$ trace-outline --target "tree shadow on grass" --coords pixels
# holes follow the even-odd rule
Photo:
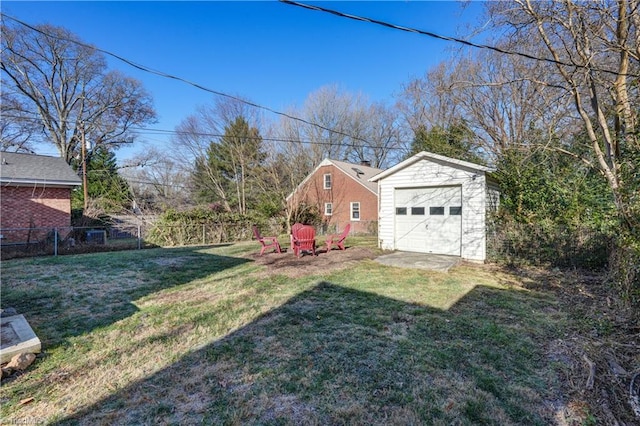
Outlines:
[[[39,268],[26,267],[34,275],[26,277],[18,271],[3,271],[2,300],[3,307],[11,306],[25,316],[41,341],[44,352],[66,342],[67,338],[87,333],[97,328],[108,326],[134,314],[139,309],[132,302],[155,292],[182,285],[226,270],[251,261],[250,259],[213,254],[206,251],[209,246],[104,253],[82,255],[81,260],[75,256],[39,259]]]
[[[541,344],[554,327],[554,322],[546,318],[549,301],[524,292],[477,287],[448,310],[413,304],[325,282],[321,282],[240,329],[185,356],[167,368],[115,392],[111,396],[55,424],[462,424],[549,424],[552,414],[547,411],[546,394],[553,383]]]

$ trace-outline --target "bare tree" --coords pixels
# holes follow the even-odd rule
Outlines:
[[[175,148],[174,153],[175,157],[183,164],[188,165],[192,172],[198,162],[202,163],[202,170],[206,172],[209,177],[210,184],[210,190],[219,197],[226,211],[230,211],[231,209],[223,183],[223,179],[217,171],[207,167],[205,160],[212,140],[216,140],[222,135],[223,131],[220,125],[219,120],[216,116],[213,108],[203,106],[198,108],[197,112],[185,118],[176,128],[176,136],[172,138],[172,144]]]
[[[310,149],[315,163],[319,163],[323,158],[331,158],[341,160],[346,160],[354,140],[350,136],[359,137],[360,130],[356,115],[358,110],[362,108],[363,98],[343,92],[337,85],[330,85],[321,88],[308,96],[301,114],[308,123],[298,124],[302,131],[300,137],[309,142]]]
[[[568,127],[568,109],[566,96],[554,89],[548,90],[552,83],[540,84],[546,69],[540,64],[529,64],[518,58],[508,57],[492,52],[480,52],[475,56],[463,57],[447,64],[442,63],[422,78],[413,80],[405,86],[399,102],[409,127],[414,131],[422,126],[426,128],[447,128],[457,122],[464,122],[474,133],[478,143],[489,160],[497,160],[507,149],[541,142],[538,138],[542,133],[556,140],[573,127]]]
[[[244,117],[251,126],[260,129],[263,121],[261,114],[244,99],[240,96],[235,96],[236,99],[217,97],[209,104],[199,106],[194,113],[186,117],[176,128],[176,135],[172,140],[172,144],[175,148],[173,154],[186,164],[192,164],[197,158],[205,155],[212,140],[216,140],[224,135],[225,127],[239,117]]]
[[[403,130],[399,117],[398,111],[382,103],[373,103],[364,111],[363,124],[363,130],[360,134],[366,142],[358,141],[354,142],[354,147],[348,159],[353,162],[366,162],[370,163],[372,167],[380,168],[384,168],[401,161],[408,148],[406,134]]]
[[[603,198],[611,197],[615,205],[617,230],[616,243],[609,259],[610,274],[626,301],[637,303],[640,285],[640,202],[638,198],[640,153],[640,133],[638,127],[640,104],[640,0],[582,2],[570,0],[556,1],[516,0],[508,4],[495,2],[488,5],[488,12],[512,50],[519,50],[538,57],[533,63],[544,64],[545,73],[537,75],[535,79],[527,72],[524,76],[537,83],[542,91],[553,93],[569,100],[573,114],[567,114],[569,126],[578,126],[586,143],[566,146],[559,142],[548,146],[598,171],[608,186],[609,192],[603,191]]]
[[[244,214],[247,210],[247,196],[251,190],[249,182],[253,177],[250,170],[255,166],[256,159],[252,156],[250,146],[258,146],[261,139],[259,132],[262,120],[261,114],[245,100],[238,96],[234,98],[215,98],[213,103],[199,107],[195,114],[188,116],[177,128],[172,143],[175,148],[175,155],[185,164],[191,165],[193,181],[197,181],[199,195],[206,194],[220,203],[226,211],[237,210]],[[247,125],[246,132],[241,135],[234,133],[240,125],[239,120]]]
[[[543,47],[553,63],[546,75],[541,77],[545,83],[551,82],[556,87],[560,85],[571,98],[574,109],[590,143],[589,156],[580,159],[595,166],[605,178],[611,188],[622,224],[628,231],[640,229],[640,222],[637,204],[634,199],[639,181],[631,175],[626,176],[630,167],[637,168],[637,157],[640,150],[637,122],[640,108],[637,82],[640,74],[639,5],[638,0],[621,0],[614,2],[592,2],[584,3],[567,0],[560,2],[533,2],[529,0],[517,0],[514,7],[509,8],[493,5],[489,10],[502,28],[509,29],[512,42],[521,42],[526,46],[534,43]]]
[[[290,228],[296,212],[303,198],[300,192],[293,191],[317,165],[314,160],[310,151],[305,144],[301,142],[297,133],[299,129],[292,120],[286,120],[268,130],[268,135],[264,150],[267,154],[264,166],[264,173],[261,180],[262,189],[265,194],[272,194],[274,199],[279,203],[280,211],[284,212],[286,220],[286,226]]]
[[[175,159],[168,153],[153,148],[129,160],[121,169],[121,173],[129,184],[135,205],[143,211],[162,211],[168,208],[179,208],[191,203],[188,190],[189,180],[189,172]]]
[[[33,152],[33,145],[31,142],[32,135],[37,132],[36,120],[32,119],[25,119],[21,113],[25,109],[15,97],[9,96],[7,87],[3,87],[0,102],[0,150],[4,151],[29,152]]]
[[[133,143],[135,136],[132,127],[153,121],[155,117],[150,98],[139,81],[123,76],[120,72],[106,72],[106,62],[101,54],[84,43],[65,29],[49,25],[41,25],[33,29],[21,26],[8,25],[2,22],[2,84],[7,91],[2,103],[9,102],[13,109],[11,115],[2,115],[3,129],[29,122],[38,127],[39,131],[33,133],[34,141],[30,143],[53,143],[66,161],[71,162],[78,152],[83,133],[93,146],[103,145],[114,149],[124,144]]]
[[[376,166],[382,167],[397,159],[397,154],[402,147],[402,134],[395,110],[381,103],[372,103],[362,94],[354,95],[341,89],[336,85],[329,85],[321,88],[308,96],[303,107],[298,110],[294,108],[289,111],[289,115],[301,117],[303,121],[284,118],[279,122],[280,132],[286,140],[299,141],[302,148],[307,151],[311,163],[316,165],[325,158],[355,162],[367,161]]]
[[[430,128],[435,127],[446,128],[449,123],[459,120],[462,115],[461,108],[455,100],[451,90],[451,86],[455,80],[451,75],[456,67],[454,59],[440,63],[432,69],[426,72],[423,77],[415,78],[404,84],[398,96],[397,108],[409,129],[413,132],[422,127]]]

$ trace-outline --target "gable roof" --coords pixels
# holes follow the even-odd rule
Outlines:
[[[377,195],[377,185],[368,180],[383,171],[380,169],[363,165],[349,163],[341,161],[327,159],[322,162],[329,162],[341,170],[350,177],[366,187]]]
[[[67,163],[62,158],[30,154],[4,152],[0,152],[0,183],[3,185],[15,185],[36,184],[56,186],[76,186],[81,185],[81,180]]]
[[[376,182],[422,160],[428,160],[443,163],[451,167],[469,169],[475,171],[488,173],[494,171],[489,167],[466,161],[455,159],[441,155],[423,151],[374,176],[369,180],[372,182]]]
[[[363,165],[350,163],[336,160],[332,160],[327,158],[322,161],[295,189],[295,190],[286,197],[287,200],[301,187],[322,167],[332,165],[357,182],[369,190],[377,196],[377,184],[372,182],[370,179],[381,172],[381,169]]]

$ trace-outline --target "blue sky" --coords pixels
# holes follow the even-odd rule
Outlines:
[[[55,2],[2,1],[2,12],[31,24],[47,23],[67,28],[85,42],[156,70],[183,78],[220,92],[245,97],[258,104],[280,111],[303,104],[308,95],[326,85],[335,84],[352,93],[363,93],[374,101],[393,102],[393,97],[410,78],[420,76],[437,63],[449,57],[456,44],[284,4],[276,1],[232,2],[211,1],[179,2],[130,1],[108,2],[73,1]],[[335,2],[305,2],[341,11],[440,34],[465,38],[470,32],[466,24],[477,26],[483,3],[471,2],[464,7],[460,2],[438,1],[359,1]],[[143,72],[113,58],[108,58],[109,66],[141,81],[153,97],[159,121],[150,128],[172,130],[200,105],[213,102],[213,95],[181,82]],[[143,134],[135,147],[118,151],[118,158],[122,160],[149,146],[166,147],[167,136]],[[41,154],[57,155],[55,148],[43,148]]]

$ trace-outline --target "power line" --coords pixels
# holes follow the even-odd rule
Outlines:
[[[137,127],[129,127],[130,130],[138,134],[145,135],[191,135],[201,137],[221,138],[228,137],[235,137],[232,135],[204,132],[195,132],[174,130]],[[253,140],[260,140],[270,142],[296,143],[325,146],[331,146],[336,144],[330,142],[299,139],[295,139],[272,137],[250,136],[241,136],[242,139]],[[366,142],[366,144],[343,144],[343,146],[353,148],[369,148],[374,149],[379,147],[371,144],[366,140],[347,135],[349,138]],[[3,115],[4,118],[10,118],[22,120],[29,120],[38,122],[42,119],[35,117],[24,117],[12,115]],[[400,147],[389,147],[390,150],[404,149]],[[72,120],[65,121],[72,125],[76,123]],[[398,140],[399,143],[406,143],[407,141]],[[85,121],[85,123],[91,123],[91,121]]]
[[[4,17],[8,18],[28,28],[45,36],[64,41],[71,42],[84,47],[95,50],[117,59],[133,67],[142,71],[163,77],[176,80],[190,85],[204,91],[240,102],[253,107],[312,126],[356,140],[367,143],[369,142],[361,138],[353,136],[338,130],[332,129],[296,116],[291,115],[250,101],[209,88],[181,77],[177,76],[153,69],[144,65],[139,64],[109,51],[75,40],[50,34],[5,13],[0,13]]]
[[[397,30],[414,33],[445,41],[450,41],[454,42],[475,48],[491,50],[502,54],[519,56],[536,61],[547,62],[562,66],[581,68],[589,70],[593,70],[615,75],[621,75],[627,77],[640,77],[640,74],[621,74],[615,71],[606,69],[594,68],[584,65],[560,61],[550,58],[539,57],[527,53],[503,49],[495,46],[470,42],[470,41],[454,37],[446,36],[431,32],[409,27],[402,26],[375,19],[360,16],[346,13],[331,9],[290,0],[278,0],[282,3],[307,9],[332,14],[340,17],[358,21],[371,23]]]
[[[146,181],[135,179],[130,179],[126,177],[122,177],[126,182],[130,183],[134,183],[142,185],[149,185],[158,187],[159,185],[160,187],[177,188],[187,190],[191,188],[187,185],[176,183],[174,184],[170,183],[163,183],[150,181]]]
[[[235,135],[231,135],[205,132],[195,132],[172,130],[163,129],[141,128],[133,127],[130,129],[140,134],[171,135],[192,135],[202,137],[220,138],[231,137],[236,137]],[[240,136],[240,138],[250,140],[258,140],[271,142],[297,143],[315,145],[326,145],[330,146],[335,144],[327,141],[316,141],[308,139],[272,137],[262,136]],[[378,146],[372,145],[366,140],[348,135],[350,139],[366,142],[366,144],[354,144],[356,143],[342,145],[346,147],[371,148],[378,148]],[[388,148],[391,149],[402,149],[400,148]],[[404,142],[399,140],[398,142]]]

